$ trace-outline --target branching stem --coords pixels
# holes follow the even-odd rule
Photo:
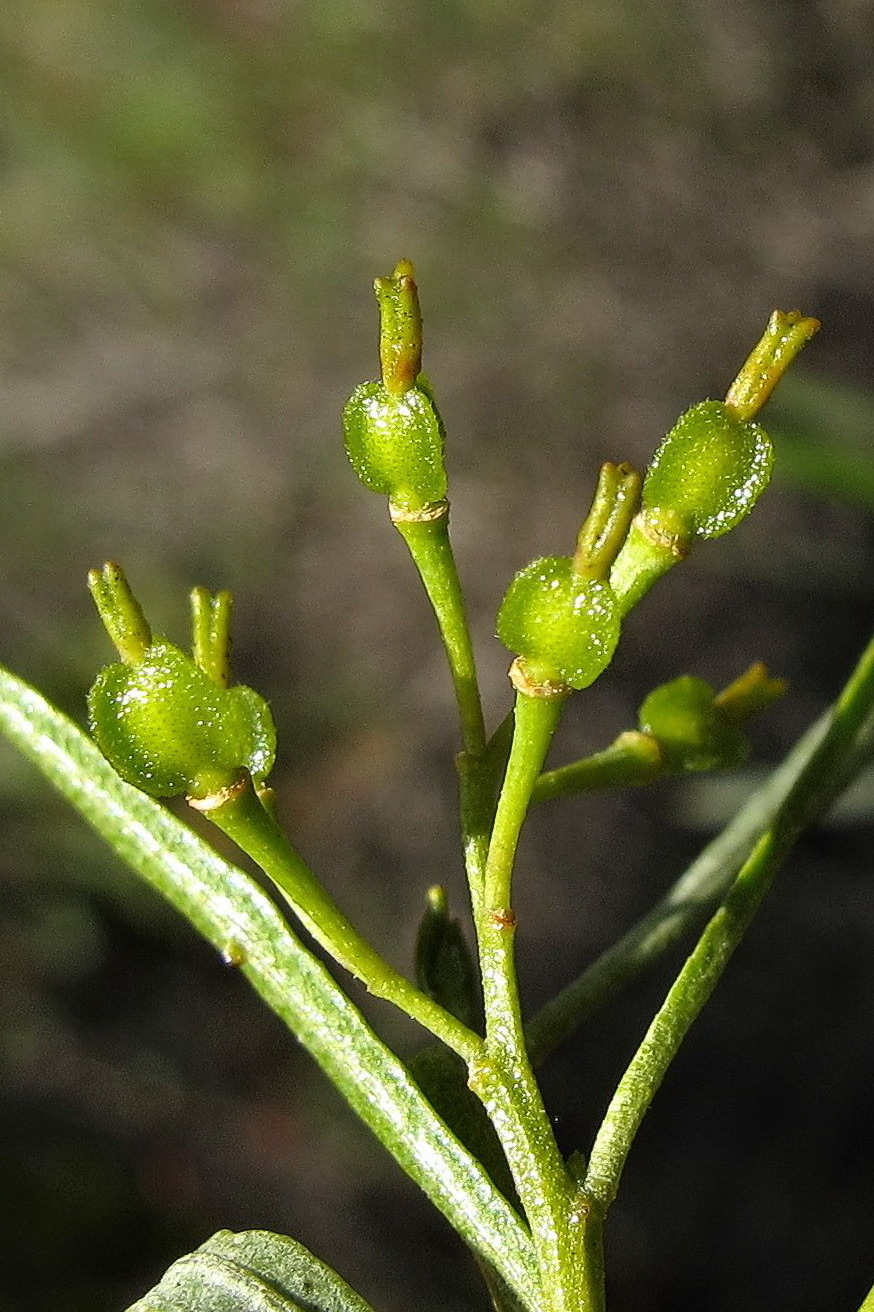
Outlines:
[[[363,982],[372,994],[394,1003],[470,1064],[480,1057],[484,1046],[481,1038],[424,993],[386,961],[350,923],[271,817],[248,780],[213,808],[201,802],[197,808],[205,811],[209,819],[237,844],[263,870],[283,894],[302,923],[335,960]]]
[[[526,1051],[517,984],[514,947],[516,923],[511,894],[512,874],[518,840],[535,785],[560,716],[566,695],[536,696],[517,693],[514,736],[493,826],[480,899],[474,900],[486,1019],[486,1045],[482,1059],[471,1069],[471,1086],[484,1103],[500,1138],[537,1248],[545,1312],[600,1312],[603,1296],[599,1210],[565,1169]]]

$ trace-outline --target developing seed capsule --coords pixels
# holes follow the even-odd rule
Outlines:
[[[199,662],[162,638],[154,637],[118,566],[106,565],[103,571],[93,571],[89,581],[99,612],[123,659],[102,669],[88,696],[90,729],[100,749],[124,780],[156,798],[185,794],[200,799],[235,784],[246,770],[259,784],[269,772],[275,755],[275,729],[267,702],[244,685],[224,686],[227,628],[230,599],[227,593],[208,599],[200,589],[192,596],[196,652]],[[204,621],[205,600],[213,606],[212,626]]]
[[[343,427],[347,454],[355,472],[367,487],[388,496],[393,506],[404,512],[413,513],[446,497],[447,482],[443,459],[444,433],[440,418],[431,400],[421,386],[414,386],[399,395],[392,394],[382,382],[374,381],[358,385],[344,408]]]
[[[723,712],[716,691],[702,679],[687,675],[656,688],[647,696],[640,708],[639,723],[641,731],[656,739],[666,765],[675,770],[698,771],[732,767],[742,762],[748,751],[748,742],[738,721]]]
[[[624,614],[636,604],[662,575],[685,556],[696,542],[717,537],[734,528],[751,510],[769,481],[773,458],[772,442],[754,418],[795,356],[820,327],[818,321],[795,312],[773,312],[763,335],[730,387],[724,402],[707,400],[685,412],[660,444],[646,474],[641,497],[642,509],[632,525],[610,575]]]
[[[687,547],[693,541],[711,539],[728,532],[747,515],[768,484],[773,463],[773,447],[769,436],[757,422],[741,420],[725,402],[705,400],[684,413],[659,445],[646,474],[641,495],[642,512],[653,533]]]
[[[756,422],[740,419],[725,402],[705,401],[685,412],[661,442],[648,469],[641,493],[641,508],[611,571],[611,580],[625,614],[664,573],[685,556],[696,542],[717,537],[735,527],[750,511],[768,483],[773,462],[773,446],[766,432]]]
[[[637,504],[641,478],[628,464],[606,464],[602,467],[592,506],[579,533],[574,557],[545,557],[534,561],[515,576],[501,606],[497,623],[498,636],[521,660],[526,681],[534,685],[563,685],[578,691],[592,684],[610,662],[618,642],[621,617],[615,594],[606,577],[624,539]]]
[[[444,434],[441,420],[421,370],[422,342],[422,319],[413,268],[409,261],[401,261],[389,278],[376,278],[374,289],[379,306],[381,379],[358,386],[343,409],[343,428],[347,454],[357,475],[368,488],[387,495],[393,508],[404,516],[414,516],[426,508],[445,499],[448,485],[443,462]]]
[[[496,632],[503,643],[522,658],[527,678],[533,683],[559,683],[580,691],[594,682],[611,661],[619,639],[620,617],[613,590],[606,581],[582,578],[574,572],[572,557],[544,557],[534,561],[515,576],[500,608]]]

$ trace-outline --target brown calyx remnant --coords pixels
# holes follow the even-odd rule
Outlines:
[[[510,908],[496,908],[487,913],[491,923],[502,929],[512,929],[516,927],[517,919],[515,912]]]
[[[435,502],[431,502],[416,510],[408,510],[389,502],[389,517],[393,523],[413,523],[430,522],[441,519],[449,513],[449,503],[446,499]]]
[[[202,798],[187,796],[186,800],[191,807],[203,812],[207,812],[218,809],[241,794],[250,784],[249,774],[244,774],[232,784]]]
[[[568,695],[570,691],[569,687],[564,683],[552,680],[537,680],[529,677],[522,657],[517,657],[512,663],[508,672],[508,678],[516,691],[531,697],[549,698]]]

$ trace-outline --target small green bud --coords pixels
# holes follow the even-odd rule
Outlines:
[[[707,682],[692,676],[684,676],[655,689],[642,704],[639,717],[640,730],[657,741],[665,766],[671,771],[698,771],[732,767],[741,763],[749,752],[745,731],[746,723],[784,695],[787,685],[785,680],[771,676],[763,663],[757,662],[718,694]]]
[[[443,459],[444,435],[442,423],[433,402],[421,387],[412,387],[400,395],[391,394],[382,382],[373,381],[357,386],[343,410],[343,426],[347,454],[355,472],[367,488],[388,496],[392,506],[404,512],[414,513],[446,498],[447,482]]]
[[[428,889],[426,909],[419,927],[415,948],[416,976],[420,989],[469,1027],[478,1026],[480,1019],[476,970],[459,921],[450,916],[446,894],[442,886],[436,885]]]
[[[118,647],[123,660],[102,669],[88,697],[90,728],[98,746],[123,779],[156,798],[183,794],[200,799],[234,785],[246,771],[260,784],[271,768],[275,753],[275,729],[268,705],[255,691],[242,685],[226,686],[230,595],[223,592],[214,597],[199,588],[192,595],[195,659],[162,638],[150,636],[147,644],[118,643],[117,634],[127,635],[135,602],[122,572],[114,565],[89,575],[90,586],[105,626]]]

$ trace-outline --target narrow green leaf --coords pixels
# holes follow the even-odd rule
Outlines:
[[[479,1163],[462,1147],[414,1084],[405,1067],[368,1026],[360,1012],[297,937],[253,879],[225,861],[174,816],[118,777],[88,737],[26,684],[0,668],[0,729],[23,751],[129,865],[169,899],[211,943],[242,969],[265,1002],[281,1017],[358,1114],[475,1252],[496,1268],[526,1306],[535,1310],[540,1299],[531,1237]]]
[[[372,1308],[333,1271],[293,1239],[263,1231],[235,1233],[221,1231],[192,1253],[174,1262],[156,1287],[130,1307],[127,1312],[373,1312]]]

